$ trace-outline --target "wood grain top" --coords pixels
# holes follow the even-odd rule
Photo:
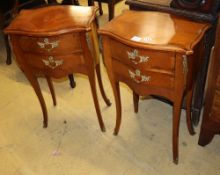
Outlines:
[[[42,8],[27,10],[22,10],[21,12],[7,28],[6,27],[5,33],[12,34],[21,34],[35,36],[49,36],[72,32],[75,31],[87,31],[91,29],[90,26],[91,23],[94,19],[96,15],[98,8],[96,7],[90,7],[74,6],[70,5],[68,6],[64,6],[58,5],[60,6],[51,6]]]
[[[145,12],[138,11],[126,10],[119,16],[114,19],[108,23],[98,31],[101,34],[110,36],[117,40],[119,40],[124,43],[137,47],[147,48],[159,50],[166,50],[180,52],[186,54],[193,54],[193,47],[200,41],[204,34],[207,29],[211,27],[209,23],[200,23],[191,21],[175,16],[166,13],[145,11]]]

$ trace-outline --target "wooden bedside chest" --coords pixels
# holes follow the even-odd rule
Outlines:
[[[199,47],[202,47],[202,39],[205,32],[210,26],[209,24],[192,22],[169,14],[156,12],[142,12],[127,10],[121,15],[114,19],[98,31],[102,35],[103,41],[104,60],[114,93],[116,105],[116,124],[114,134],[117,135],[119,131],[121,120],[121,104],[119,86],[119,82],[125,82],[133,91],[133,96],[135,112],[138,112],[138,105],[139,95],[156,95],[164,97],[173,102],[173,159],[174,163],[178,164],[178,146],[179,124],[182,100],[184,95],[186,95],[187,101],[187,125],[190,134],[194,134],[191,119],[191,104],[196,75],[199,65],[201,62],[199,55],[202,54]]]
[[[59,78],[64,77],[70,74],[78,72],[87,75],[89,79],[95,106],[101,131],[105,131],[105,127],[102,118],[97,97],[95,79],[95,70],[96,72],[102,96],[108,106],[110,105],[110,101],[107,98],[104,91],[101,79],[100,71],[99,52],[97,36],[96,30],[97,26],[95,18],[96,16],[97,8],[93,7],[65,6],[51,6],[43,8],[31,10],[25,10],[20,13],[10,25],[6,28],[5,32],[9,34],[17,62],[29,81],[33,87],[40,102],[43,113],[44,121],[44,127],[47,127],[48,120],[46,107],[37,79],[38,76],[42,76],[46,77],[53,99],[54,105],[56,105],[56,100],[53,86],[50,77]]]

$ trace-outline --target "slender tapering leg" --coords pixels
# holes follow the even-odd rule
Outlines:
[[[41,92],[41,90],[38,82],[36,77],[33,75],[29,73],[25,72],[25,71],[24,69],[24,73],[27,78],[31,84],[39,100],[43,114],[43,126],[45,129],[48,125],[48,118],[46,106],[43,96]]]
[[[83,53],[85,61],[85,65],[87,69],[86,74],[88,75],[91,89],[94,103],[98,119],[98,121],[102,132],[103,131],[104,133],[105,129],[105,128],[101,113],[98,100],[96,88],[95,76],[95,72],[96,60],[93,58],[86,41],[86,35],[82,33],[80,36],[81,43],[82,45]],[[87,34],[89,35],[87,36],[91,37],[93,31]],[[94,30],[94,28],[91,29]],[[92,48],[94,48],[93,45]],[[93,0],[92,2],[94,2]]]
[[[179,96],[177,96],[174,102],[173,109],[173,162],[176,164],[178,164],[178,153],[179,131],[179,126],[181,110],[182,98],[181,92],[180,94],[179,92]]]
[[[111,104],[110,100],[108,99],[104,90],[102,81],[101,77],[100,68],[100,64],[97,64],[96,67],[96,72],[99,86],[101,94],[107,106],[110,106]]]
[[[183,57],[182,55],[177,55],[175,66],[179,68],[175,70],[175,81],[174,86],[175,84],[175,89],[173,93],[173,131],[172,135],[173,157],[173,162],[176,164],[178,164],[179,152],[179,126],[181,110],[182,104],[183,96],[185,89],[185,85],[187,74],[187,57]]]
[[[53,105],[56,106],[57,102],[56,103],[56,98],[53,84],[50,77],[46,76],[46,79],[50,90],[53,102]]]
[[[119,131],[121,123],[121,106],[120,91],[119,82],[113,82],[112,85],[113,90],[115,99],[116,107],[116,123],[114,131],[114,135],[117,135]]]
[[[119,81],[116,81],[116,79],[113,70],[112,65],[112,61],[110,51],[110,45],[109,38],[104,36],[103,39],[103,48],[104,52],[103,53],[106,65],[109,65],[107,66],[106,67],[109,79],[110,80],[113,91],[114,96],[115,100],[116,110],[116,123],[114,131],[114,135],[117,135],[119,131],[121,122],[121,101],[120,96]]]
[[[138,107],[139,99],[139,95],[137,94],[133,91],[133,97],[134,111],[136,113],[138,113]]]
[[[25,75],[31,84],[37,96],[40,103],[43,114],[43,127],[46,128],[48,124],[48,118],[46,106],[39,84],[37,80],[37,78],[32,72],[22,57],[24,55],[22,55],[18,46],[19,46],[18,40],[15,38],[18,36],[16,36],[11,37],[11,38],[13,45],[14,51],[17,56],[17,61],[20,66],[21,64],[21,69],[22,69]]]
[[[115,136],[118,135],[119,129],[120,129],[121,121],[121,116],[122,112],[121,108],[121,104],[120,91],[119,82],[115,80],[114,74],[113,73],[110,67],[107,67],[107,70],[108,74],[111,84],[112,87],[115,100],[116,110],[116,123],[114,131],[114,133],[113,133]]]
[[[191,88],[191,89],[187,91],[186,98],[186,117],[188,130],[191,135],[194,135],[195,134],[192,122],[191,113],[192,100],[193,94],[193,88]]]
[[[101,131],[105,132],[105,129],[104,122],[103,122],[101,113],[98,100],[97,95],[96,87],[95,78],[95,74],[94,70],[90,69],[90,70],[88,74],[89,79],[92,93],[93,98],[94,102],[97,115],[99,123],[101,130]]]

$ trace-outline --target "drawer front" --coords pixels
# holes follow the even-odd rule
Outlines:
[[[77,34],[66,34],[57,36],[49,37],[43,37],[45,38],[37,37],[21,36],[19,39],[19,43],[22,50],[26,52],[38,53],[45,54],[51,54],[49,55],[56,54],[63,54],[75,52],[81,50],[81,46],[79,40],[80,42],[79,35]]]
[[[84,73],[85,69],[85,65],[84,60],[82,54],[73,54],[62,56],[54,56],[38,55],[26,53],[24,55],[26,63],[27,63],[30,68],[38,72],[45,74],[45,75],[49,75],[56,78],[60,78],[66,76],[71,73],[75,72]]]
[[[118,42],[114,40],[111,40],[111,54],[113,58],[131,66],[137,65],[142,68],[145,68],[157,70],[164,70],[173,72],[174,71],[175,61],[175,56],[173,52],[156,51],[147,49],[144,49],[134,48]]]
[[[133,84],[134,83],[138,85],[146,85],[146,87],[155,87],[160,88],[173,89],[174,87],[174,77],[171,75],[166,73],[158,72],[154,72],[146,70],[143,70],[136,68],[131,67],[121,63],[120,61],[116,60],[113,59],[113,62],[112,62],[114,70],[113,69],[116,78],[117,80],[122,81],[129,84],[129,83]]]

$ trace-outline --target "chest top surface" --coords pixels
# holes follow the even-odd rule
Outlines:
[[[58,5],[60,6],[51,6],[42,8],[27,10],[22,10],[21,12],[12,22],[6,29],[5,32],[9,34],[17,34],[37,36],[49,36],[73,32],[76,31],[87,31],[91,29],[91,24],[94,19],[96,15],[97,8],[95,7],[70,6],[64,6]]]
[[[210,28],[210,24],[206,23],[200,23],[191,21],[175,16],[166,13],[156,12],[142,12],[138,11],[126,10],[122,14],[111,21],[106,25],[99,30],[99,34],[107,35],[119,40],[122,42],[136,46],[140,46],[146,48],[161,50],[166,50],[180,52],[187,54],[191,54],[193,51],[193,47],[200,41],[204,34],[207,29]]]

